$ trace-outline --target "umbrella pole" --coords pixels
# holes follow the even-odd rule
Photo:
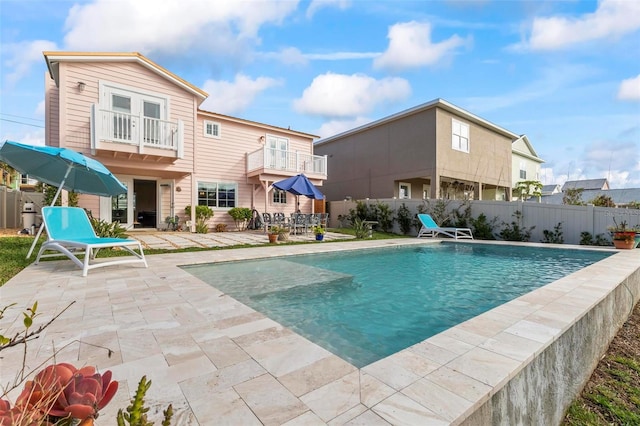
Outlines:
[[[51,204],[53,207],[59,196],[69,174],[73,166],[70,164],[61,183],[60,184]],[[44,227],[44,223],[39,226],[38,231],[30,248],[26,256],[26,259],[29,259],[42,233]]]

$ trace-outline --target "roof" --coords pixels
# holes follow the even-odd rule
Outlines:
[[[522,135],[517,139],[512,142],[512,152],[516,154],[529,159],[541,163],[545,162],[539,157],[528,139],[527,135]],[[522,142],[526,147],[528,152],[522,151],[515,147],[518,142]]]
[[[137,52],[114,52],[68,52],[46,51],[43,54],[45,58],[50,75],[58,86],[59,80],[58,62],[132,62],[137,63],[167,79],[191,93],[200,98],[200,103],[209,96],[206,92],[174,74]]]
[[[626,205],[632,202],[640,202],[640,188],[627,188],[625,189],[615,189],[605,190],[597,189],[584,190],[581,195],[582,201],[587,202],[595,198],[600,195],[602,195],[610,197],[616,205]],[[563,204],[563,192],[551,195],[544,195],[540,198],[542,203],[553,204]]]
[[[560,192],[560,185],[556,184],[551,184],[547,185],[543,185],[541,189],[541,193],[544,194],[551,194],[555,193]]]
[[[320,136],[311,134],[293,130],[289,128],[284,128],[267,124],[235,117],[209,111],[198,109],[197,113],[200,115],[209,117],[214,118],[219,118],[238,123],[241,123],[263,128],[266,129],[272,129],[281,132],[285,133],[294,134],[301,136],[316,139]]]
[[[563,192],[569,189],[599,190],[603,190],[609,188],[608,182],[606,178],[599,179],[590,179],[582,180],[566,181],[562,188]]]
[[[438,98],[431,101],[372,122],[341,133],[319,140],[315,145],[320,145],[326,143],[354,134],[362,132],[369,129],[389,123],[404,117],[434,108],[440,108],[464,118],[469,121],[490,129],[511,139],[512,141],[520,138],[520,135],[514,133],[450,103],[444,99]]]

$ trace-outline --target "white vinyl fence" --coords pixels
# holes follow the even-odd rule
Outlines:
[[[36,222],[38,225],[41,221],[41,211],[43,200],[43,194],[36,192],[22,192],[18,190],[14,190],[0,185],[0,228],[12,228],[21,229],[23,226],[23,219],[22,214],[25,203],[33,203],[36,211]]]
[[[628,226],[640,225],[640,210],[634,209],[611,208],[588,206],[556,205],[526,202],[481,201],[473,200],[471,204],[471,216],[475,219],[482,213],[486,216],[488,221],[497,218],[494,229],[494,234],[497,238],[505,223],[510,224],[515,220],[514,213],[519,210],[522,214],[522,227],[527,229],[533,226],[530,242],[541,242],[544,238],[544,229],[553,232],[556,225],[561,222],[561,231],[565,244],[579,244],[582,232],[588,232],[594,237],[600,233],[606,239],[610,240],[610,234],[607,228],[614,225],[614,218],[619,225],[625,220]],[[437,200],[385,199],[375,200],[371,199],[362,201],[370,205],[381,203],[389,204],[395,218],[398,208],[405,204],[409,209],[413,218],[418,211],[418,205],[435,207]],[[356,210],[357,201],[345,201],[328,202],[328,211],[330,215],[330,227],[340,227],[339,216],[348,217],[350,209]],[[461,206],[462,201],[447,201],[447,213]],[[401,234],[397,221],[393,225],[393,232]],[[412,235],[417,235],[417,230],[412,228]],[[348,226],[348,222],[344,221],[344,225]]]

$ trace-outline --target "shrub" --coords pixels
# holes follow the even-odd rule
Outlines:
[[[403,203],[398,209],[397,214],[397,220],[401,231],[403,235],[407,235],[411,231],[412,225],[412,220],[409,208]]]
[[[378,202],[374,207],[375,216],[375,220],[379,223],[380,229],[384,232],[388,232],[392,228],[394,220],[393,214],[394,212],[388,204]]]
[[[244,207],[234,207],[227,212],[233,218],[237,230],[245,230],[248,222],[252,217],[252,209]]]
[[[208,233],[208,226],[207,222],[210,218],[214,216],[213,210],[207,206],[201,205],[197,205],[195,210],[196,222],[196,233]],[[185,207],[185,212],[188,217],[191,217],[191,206],[189,205]]]
[[[611,242],[606,238],[605,238],[603,234],[598,234],[594,237],[588,232],[584,231],[580,233],[581,237],[579,244],[582,245],[605,246],[610,246]]]
[[[93,217],[91,211],[87,210],[87,214],[89,218],[93,228],[95,232],[98,237],[117,238],[124,238],[126,235],[126,229],[119,224],[121,223],[117,221],[113,222],[108,222],[104,220],[98,219]]]
[[[515,211],[513,215],[516,219],[509,224],[503,222],[503,228],[499,234],[502,239],[506,241],[516,241],[529,242],[531,235],[531,231],[536,227],[534,226],[527,229],[522,226],[522,213],[519,211]]]
[[[560,221],[555,227],[553,231],[543,230],[544,239],[541,241],[542,243],[563,244],[564,242],[562,230],[562,225]]]
[[[470,220],[474,238],[476,239],[489,240],[495,240],[494,230],[495,224],[497,221],[497,217],[495,217],[490,221],[488,221],[486,215],[482,213],[475,219],[471,218]]]
[[[215,230],[217,232],[225,232],[227,227],[227,225],[223,223],[218,223],[217,225],[216,223]]]
[[[353,227],[355,236],[358,239],[364,239],[368,237],[368,228],[367,226],[362,219],[356,217],[354,220],[352,227]]]

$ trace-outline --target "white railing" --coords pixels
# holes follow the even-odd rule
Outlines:
[[[124,143],[137,146],[141,154],[145,147],[175,151],[181,159],[183,148],[183,124],[181,120],[171,121],[158,119],[137,115],[108,110],[100,109],[92,105],[92,125],[94,148],[98,148],[100,141]]]
[[[263,148],[247,154],[247,172],[251,172],[260,169],[265,169],[276,170],[299,173],[305,173],[327,175],[327,165],[326,156],[320,156],[292,151],[288,151],[270,148]]]

